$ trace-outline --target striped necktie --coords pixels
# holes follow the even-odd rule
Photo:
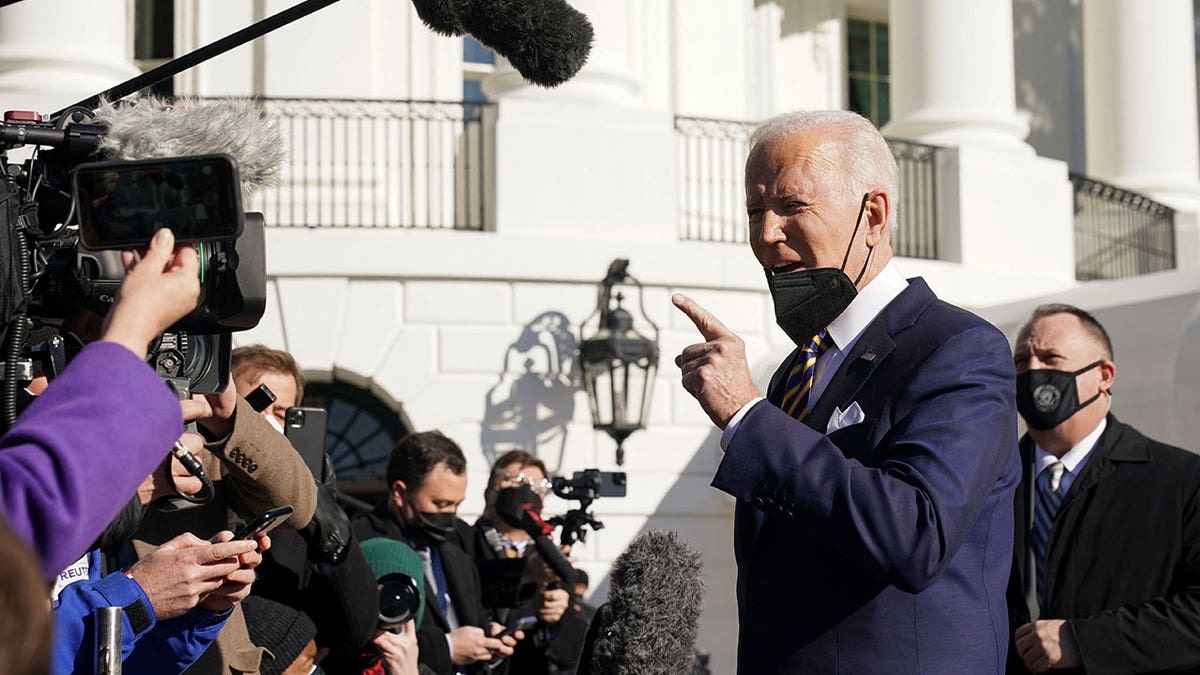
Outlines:
[[[799,359],[789,374],[784,396],[780,407],[789,415],[800,421],[804,420],[811,408],[812,398],[810,394],[814,383],[815,370],[818,357],[827,350],[832,342],[826,330],[822,330],[803,346]]]
[[[1061,480],[1065,467],[1061,462],[1055,461],[1043,469],[1036,479],[1036,487],[1035,511],[1030,534],[1030,546],[1035,557],[1037,593],[1039,604],[1045,604],[1044,585],[1046,555],[1046,547],[1056,514],[1066,490],[1061,490]]]

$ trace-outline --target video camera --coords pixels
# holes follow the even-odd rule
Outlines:
[[[201,294],[196,310],[154,341],[148,362],[181,394],[221,392],[228,381],[231,332],[255,327],[265,308],[264,222],[261,215],[241,211],[242,185],[268,183],[282,156],[282,143],[273,124],[254,125],[262,117],[252,104],[223,102],[171,116],[155,115],[162,103],[152,100],[135,105],[110,104],[123,98],[328,5],[337,0],[308,0],[262,21],[50,115],[19,111],[6,113],[0,124],[0,354],[4,367],[0,390],[0,423],[10,427],[17,416],[19,391],[36,375],[57,376],[80,344],[69,336],[87,332],[110,309],[125,272],[118,249],[145,246],[158,227],[171,227],[178,243],[194,242],[201,259]],[[22,161],[10,159],[10,150],[33,146],[33,154]]]
[[[546,520],[551,526],[562,526],[560,540],[563,545],[570,545],[577,541],[586,541],[587,528],[594,530],[602,529],[605,525],[600,521],[596,520],[588,510],[592,502],[599,497],[625,497],[627,493],[627,477],[625,472],[606,472],[595,469],[575,472],[570,479],[559,476],[552,477],[552,491],[561,498],[580,502],[580,506],[560,516],[556,516]]]

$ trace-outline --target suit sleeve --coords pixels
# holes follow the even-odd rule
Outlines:
[[[872,448],[840,448],[826,436],[797,421],[766,401],[760,402],[749,411],[731,442],[712,485],[766,512],[803,522],[812,535],[890,584],[914,593],[931,585],[965,539],[1015,452],[1015,393],[1011,352],[1003,335],[990,326],[978,326],[954,335],[912,368],[908,382],[898,382],[888,410],[892,424]],[[882,459],[869,466],[849,457],[867,452]]]
[[[293,513],[282,526],[286,529],[301,529],[311,520],[316,508],[316,487],[311,473],[300,456],[283,435],[276,431],[239,396],[232,430],[227,438],[207,443],[205,447],[220,459],[230,507],[239,515],[248,520],[271,508],[289,504],[293,506]]]
[[[96,342],[85,347],[57,380],[23,412],[15,424],[0,440],[0,509],[14,531],[29,543],[41,561],[44,577],[51,578],[82,555],[166,455],[183,428],[179,402],[149,366],[124,347],[111,342]]]
[[[1069,620],[1087,673],[1097,675],[1137,672],[1192,672],[1200,662],[1200,492],[1193,492],[1184,511],[1180,540],[1183,544],[1180,559],[1179,589],[1175,593],[1086,617]],[[1200,476],[1194,470],[1186,484],[1192,486],[1200,485]]]

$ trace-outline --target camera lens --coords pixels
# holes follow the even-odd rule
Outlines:
[[[398,573],[393,573],[382,577],[379,581],[379,622],[388,625],[401,624],[410,620],[414,617],[419,607],[420,595],[415,580],[406,574]]]

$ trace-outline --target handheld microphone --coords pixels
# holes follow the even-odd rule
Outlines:
[[[468,33],[506,58],[527,81],[545,87],[554,87],[572,78],[586,62],[594,36],[593,28],[587,17],[563,0],[412,0],[418,15],[429,28],[441,34],[453,36]]]
[[[185,99],[170,103],[151,96],[132,102],[102,102],[95,114],[95,122],[107,126],[107,133],[100,139],[99,152],[114,159],[132,160],[226,153],[233,157],[237,164],[244,196],[257,189],[275,184],[284,156],[283,138],[276,121],[262,112],[252,101],[244,99],[227,100],[216,102]]]
[[[579,673],[598,675],[622,675],[636,673],[644,675],[691,673],[695,660],[694,648],[703,593],[700,555],[673,531],[648,531],[637,537],[615,561],[611,570],[608,602],[597,612],[585,643]]]
[[[532,537],[536,551],[558,577],[571,588],[574,584],[578,574],[567,558],[549,537],[555,527],[541,518],[540,511],[542,504],[541,500],[527,485],[502,489],[496,493],[495,508],[497,515],[509,525],[523,529]]]

